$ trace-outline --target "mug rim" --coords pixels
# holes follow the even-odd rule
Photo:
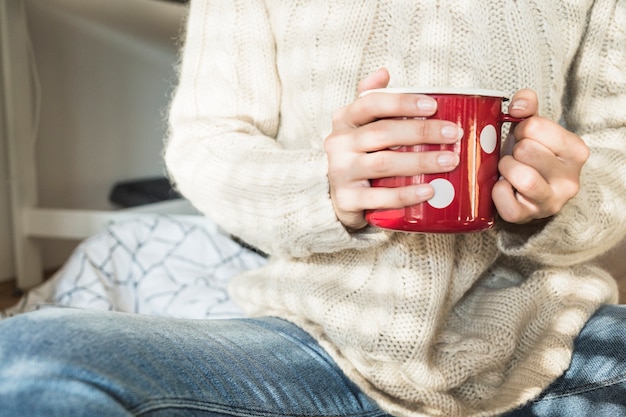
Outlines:
[[[508,101],[508,96],[501,91],[497,90],[473,88],[435,87],[389,87],[385,88],[382,88],[367,90],[359,94],[359,98],[368,94],[379,92],[397,94],[431,94],[452,95],[475,96],[497,97]]]

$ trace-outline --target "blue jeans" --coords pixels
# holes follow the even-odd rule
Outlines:
[[[0,321],[0,416],[90,416],[281,416],[383,416],[387,415],[343,374],[322,348],[305,332],[285,321],[273,318],[221,320],[185,320],[62,308],[55,308],[20,315]],[[537,399],[509,416],[626,416],[626,308],[613,306],[601,309],[589,322],[576,342],[576,351],[570,370]]]

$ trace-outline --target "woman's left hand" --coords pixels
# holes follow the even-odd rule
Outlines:
[[[512,137],[515,141],[510,155],[503,155],[499,163],[500,179],[493,188],[492,196],[500,217],[507,222],[520,224],[549,217],[558,213],[566,203],[578,193],[580,186],[580,172],[589,155],[589,149],[580,137],[568,131],[557,123],[537,115],[538,105],[537,96],[533,90],[519,90],[512,99],[509,108],[509,114],[514,117],[527,118],[515,126]]]

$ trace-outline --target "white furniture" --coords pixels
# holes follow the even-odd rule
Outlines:
[[[33,138],[33,88],[28,70],[30,62],[28,43],[25,21],[25,12],[22,0],[0,0],[0,46],[2,67],[2,89],[4,99],[2,105],[4,116],[4,134],[7,145],[11,199],[15,269],[19,287],[24,288],[32,286],[41,280],[42,272],[41,258],[36,242],[28,237],[24,230],[28,216],[25,210],[35,206],[37,201],[36,178],[34,155],[29,146]]]
[[[42,258],[39,245],[39,238],[68,239],[82,239],[96,233],[108,222],[136,215],[143,212],[173,213],[185,216],[194,216],[195,212],[184,200],[176,200],[120,211],[53,208],[40,207],[37,174],[37,156],[35,152],[40,94],[37,78],[34,73],[33,51],[28,30],[25,0],[0,0],[0,108],[0,138],[4,137],[7,144],[11,198],[15,268],[18,288],[25,290],[39,284],[43,278]],[[151,2],[158,9],[175,7],[178,18],[183,16],[183,5],[152,0],[82,0],[82,4],[73,0],[54,0],[61,7],[82,7],[91,19],[107,19],[111,7],[118,3],[129,7],[131,2],[147,4]],[[138,30],[153,30],[153,28],[138,28]],[[48,5],[52,4],[52,0],[46,0]]]

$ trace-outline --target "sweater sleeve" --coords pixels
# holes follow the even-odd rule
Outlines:
[[[572,66],[567,88],[564,117],[568,128],[583,138],[592,153],[581,174],[581,189],[577,196],[567,203],[562,211],[531,236],[514,232],[515,228],[503,230],[499,236],[499,246],[503,252],[515,256],[527,256],[541,263],[553,265],[569,265],[587,261],[606,251],[623,239],[626,234],[626,103],[626,1],[602,0],[594,3],[589,18],[589,26]]]
[[[329,192],[326,155],[321,148],[285,149],[277,140],[280,118],[281,83],[277,73],[275,44],[267,11],[262,0],[232,0],[228,1],[192,0],[190,7],[178,85],[171,104],[169,119],[170,132],[165,151],[165,160],[169,175],[178,190],[197,208],[230,233],[268,253],[298,256],[369,246],[385,239],[385,234],[368,229],[358,233],[348,233],[336,218]],[[303,143],[319,143],[321,138],[307,138]]]

